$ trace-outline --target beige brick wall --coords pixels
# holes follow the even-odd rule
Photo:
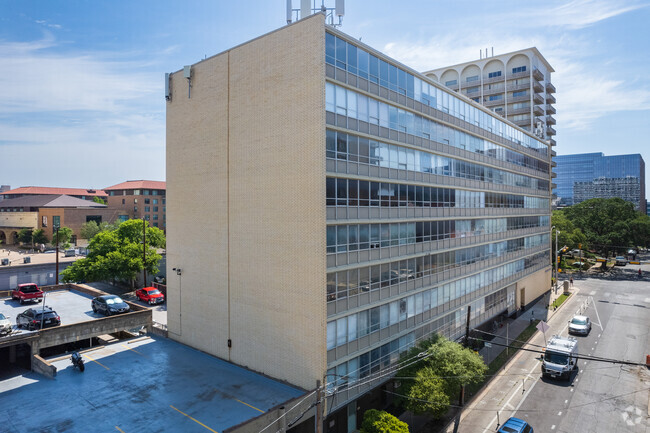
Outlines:
[[[191,100],[187,96],[187,81],[180,72],[173,75],[173,99],[167,110],[168,262],[169,319],[170,337],[251,369],[305,388],[313,388],[326,369],[325,240],[325,178],[324,17],[315,15],[199,63],[193,66]],[[173,267],[184,269],[180,278],[172,271]],[[227,347],[228,337],[232,340],[232,350]],[[182,321],[178,316],[182,301]]]
[[[549,291],[551,286],[551,274],[552,276],[551,266],[546,269],[543,269],[536,272],[517,282],[516,303],[518,309],[521,305],[522,288],[524,290],[524,303],[527,305],[538,297]]]
[[[0,212],[0,228],[8,227],[15,228],[19,227],[21,228],[23,227],[35,229],[38,227],[38,212]]]

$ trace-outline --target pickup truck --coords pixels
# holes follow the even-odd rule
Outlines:
[[[43,298],[43,291],[41,291],[35,283],[26,283],[24,284],[20,284],[16,289],[12,291],[11,296],[13,300],[19,300],[22,305],[27,301],[31,301],[40,302]]]

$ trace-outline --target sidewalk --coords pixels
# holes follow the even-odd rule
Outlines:
[[[526,329],[532,320],[541,320],[547,322],[558,312],[552,310],[551,304],[563,293],[562,283],[561,281],[557,291],[552,289],[547,293],[536,303],[531,306],[520,315],[513,319],[509,317],[492,333],[498,336],[487,342],[495,344],[490,347],[483,347],[479,352],[487,365],[506,349],[503,345],[508,344],[511,339],[515,339],[524,329]],[[575,286],[569,289],[572,294],[576,292]]]

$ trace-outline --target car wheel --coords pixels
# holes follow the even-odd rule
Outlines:
[[[92,309],[94,313],[97,313],[97,310],[95,306],[93,305],[92,304]]]
[[[25,302],[23,298],[20,298],[20,304],[23,305],[24,305],[24,301]]]

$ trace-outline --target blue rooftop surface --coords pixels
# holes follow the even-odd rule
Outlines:
[[[31,372],[0,381],[0,431],[7,432],[49,431],[56,432],[202,432],[219,432],[253,418],[284,402],[304,394],[301,390],[254,373],[175,342],[163,338],[146,337],[142,339],[119,342],[93,351],[83,352],[87,367],[83,373],[73,369],[69,357],[51,362],[59,369],[56,378],[52,380]]]

